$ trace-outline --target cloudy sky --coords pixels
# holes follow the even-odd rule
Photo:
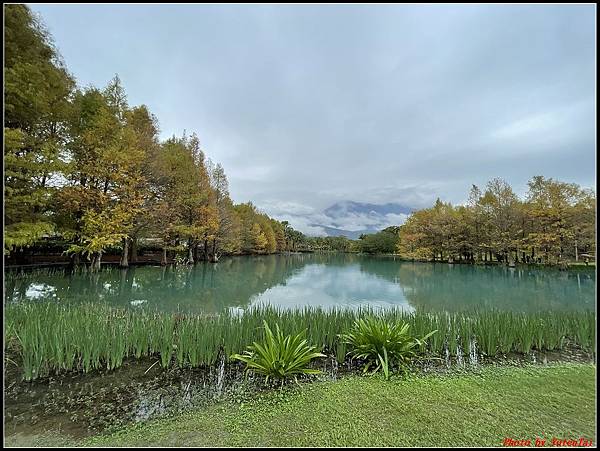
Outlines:
[[[208,156],[224,165],[235,202],[252,200],[257,206],[281,219],[291,219],[306,231],[311,217],[337,201],[346,200],[375,203],[397,202],[414,207],[428,206],[437,197],[454,202],[463,202],[472,183],[482,185],[497,175],[511,183],[519,194],[525,193],[527,180],[538,174],[588,186],[595,186],[595,5],[462,6],[344,5],[126,5],[29,5],[40,13],[78,84],[103,86],[118,72],[127,90],[130,105],[145,103],[159,118],[162,137],[196,131]]]

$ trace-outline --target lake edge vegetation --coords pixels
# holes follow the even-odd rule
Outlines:
[[[305,330],[307,343],[339,364],[347,363],[351,348],[342,337],[351,331],[356,319],[363,317],[380,317],[392,324],[403,323],[410,325],[411,333],[416,337],[423,337],[433,331],[438,331],[429,337],[423,350],[424,356],[436,359],[461,356],[465,360],[470,355],[494,356],[513,353],[527,355],[533,351],[560,351],[574,347],[595,356],[596,311],[522,313],[495,311],[444,313],[407,312],[397,309],[375,311],[371,309],[352,310],[311,308],[284,310],[268,307],[250,309],[242,313],[228,312],[219,315],[167,313],[142,309],[116,309],[100,303],[64,305],[53,303],[25,303],[5,306],[5,359],[10,359],[9,364],[18,366],[25,380],[73,371],[85,372],[118,368],[128,358],[155,357],[163,368],[177,366],[182,368],[214,366],[223,361],[230,361],[233,354],[240,354],[254,342],[264,340],[264,321],[278,324],[285,335],[298,334]]]

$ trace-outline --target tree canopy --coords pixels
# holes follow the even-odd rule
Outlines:
[[[591,190],[583,189],[577,184],[562,182],[536,175],[528,183],[529,189],[525,199],[519,199],[507,182],[497,178],[490,181],[483,192],[477,185],[472,187],[467,205],[455,206],[438,200],[433,207],[414,212],[399,230],[398,252],[404,257],[446,260],[487,261],[495,260],[508,263],[521,262],[535,262],[556,264],[568,259],[578,260],[578,255],[584,252],[595,254],[595,232],[596,194]]]

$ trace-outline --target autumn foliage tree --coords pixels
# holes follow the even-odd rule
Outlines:
[[[496,261],[510,264],[535,262],[558,264],[567,259],[578,260],[581,253],[595,254],[595,223],[596,201],[595,192],[583,189],[578,185],[537,176],[532,178],[528,184],[529,189],[525,199],[521,200],[506,182],[498,178],[491,180],[483,191],[476,186],[472,187],[467,204],[462,206],[453,206],[438,200],[433,207],[414,212],[400,229],[397,251],[406,258],[448,261],[460,260],[467,261]]]
[[[221,165],[212,163],[205,155],[195,134],[172,137],[160,143],[158,121],[145,105],[130,106],[122,83],[117,74],[102,90],[92,86],[81,89],[76,87],[44,27],[27,6],[15,4],[5,6],[5,127],[4,132],[5,196],[5,254],[10,255],[49,238],[60,240],[75,266],[85,258],[95,270],[100,267],[103,254],[121,252],[121,266],[128,266],[130,252],[135,261],[140,240],[160,241],[163,252],[162,263],[168,263],[167,254],[181,253],[188,264],[203,260],[215,262],[222,253],[271,253],[288,249],[283,225],[248,204],[235,205],[230,197],[226,175]]]
[[[54,175],[62,169],[61,151],[66,139],[65,126],[70,109],[69,99],[74,86],[74,81],[67,71],[45,28],[26,5],[19,4],[5,5],[4,106],[4,249],[5,253],[26,246],[30,246],[43,237],[54,233],[55,225],[51,217],[51,202],[54,189]]]

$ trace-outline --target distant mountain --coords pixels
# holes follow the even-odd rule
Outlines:
[[[310,224],[311,227],[318,227],[322,228],[325,232],[327,236],[336,237],[341,236],[345,236],[350,239],[354,240],[359,238],[361,234],[371,233],[375,232],[367,230],[354,231],[350,231],[326,226],[318,224]]]
[[[401,225],[409,214],[413,212],[413,208],[400,204],[394,203],[378,204],[364,203],[352,201],[342,201],[334,204],[324,210],[323,215],[328,219],[311,224],[312,227],[319,227],[323,229],[328,236],[346,236],[352,239],[357,239],[362,234],[375,233],[387,227],[394,225]]]
[[[378,204],[363,203],[351,201],[341,201],[343,202],[338,202],[324,210],[323,213],[332,218],[341,217],[351,214],[367,214],[380,215],[384,216],[390,214],[403,214],[407,215],[413,212],[413,208],[405,206],[401,204],[394,203]]]

